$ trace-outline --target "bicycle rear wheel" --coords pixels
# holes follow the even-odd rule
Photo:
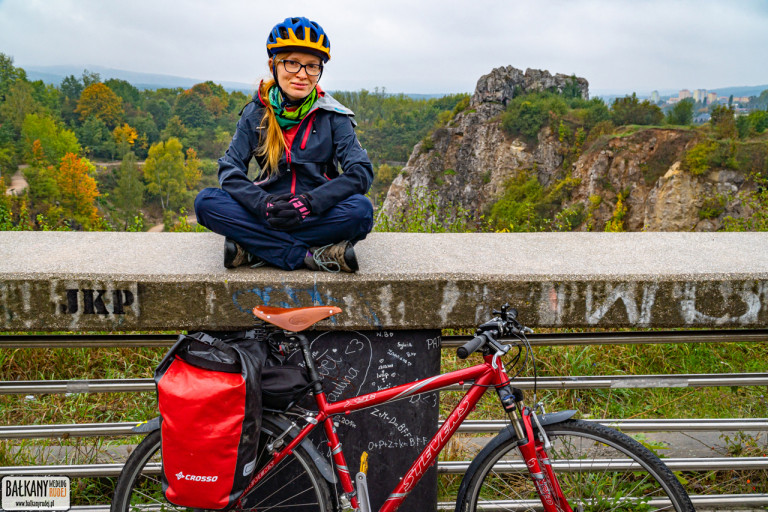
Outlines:
[[[618,431],[598,424],[577,420],[571,420],[543,427],[553,446],[548,452],[555,475],[573,512],[605,512],[609,511],[636,512],[666,511],[691,512],[695,510],[687,494],[677,479],[656,455],[636,441]],[[457,511],[527,511],[544,510],[529,474],[517,448],[519,442],[513,430],[508,428],[491,441],[478,455],[468,469],[460,488],[456,507]]]
[[[306,511],[329,512],[332,508],[328,484],[304,449],[300,446],[267,475],[246,497],[240,510],[277,511]],[[165,500],[162,490],[161,478],[162,464],[160,431],[156,430],[147,435],[129,457],[118,479],[111,507],[111,512],[170,510],[193,510],[173,505]],[[254,475],[272,458],[265,447],[282,431],[266,417],[263,421],[259,444],[259,454]]]

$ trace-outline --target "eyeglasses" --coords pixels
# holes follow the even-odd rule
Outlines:
[[[286,72],[293,74],[298,73],[303,67],[305,70],[307,75],[312,76],[318,76],[322,73],[323,67],[322,65],[313,63],[307,64],[302,64],[296,61],[292,60],[283,60],[281,61]]]

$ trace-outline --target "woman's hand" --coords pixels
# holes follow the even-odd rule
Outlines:
[[[282,230],[288,230],[299,226],[303,220],[311,214],[310,196],[303,194],[302,195],[290,197],[280,196],[270,205],[267,206],[266,213],[267,222],[275,229]]]

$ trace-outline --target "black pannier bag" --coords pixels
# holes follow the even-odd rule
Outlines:
[[[312,383],[305,368],[301,366],[287,363],[286,360],[284,347],[277,341],[270,339],[268,346],[268,354],[262,372],[262,391],[263,407],[274,410],[284,411],[294,404],[300,401],[311,389]]]
[[[162,418],[161,431],[163,464],[162,485],[166,499],[176,505],[193,508],[220,510],[233,506],[252,478],[255,467],[262,413],[261,376],[267,352],[266,344],[255,339],[253,331],[229,335],[223,340],[204,333],[182,335],[154,371],[159,407]]]

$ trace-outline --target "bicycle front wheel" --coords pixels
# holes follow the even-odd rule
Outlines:
[[[568,421],[543,427],[553,446],[548,453],[556,478],[573,512],[639,511],[644,512],[661,511],[694,512],[694,508],[687,494],[677,479],[656,455],[636,441],[613,429],[594,423],[577,420]],[[467,472],[460,488],[456,511],[541,511],[543,507],[525,463],[517,449],[519,442],[513,430],[509,428],[492,440],[478,455]]]
[[[307,452],[300,446],[267,474],[243,501],[243,510],[274,511],[297,511],[328,512],[332,509],[328,483],[322,476]],[[162,510],[193,510],[173,505],[165,500],[162,490],[161,477],[162,466],[160,430],[155,430],[145,437],[129,457],[118,479],[111,507],[111,512],[140,512]],[[264,417],[259,443],[259,454],[255,474],[272,458],[265,447],[281,433],[280,429]]]

